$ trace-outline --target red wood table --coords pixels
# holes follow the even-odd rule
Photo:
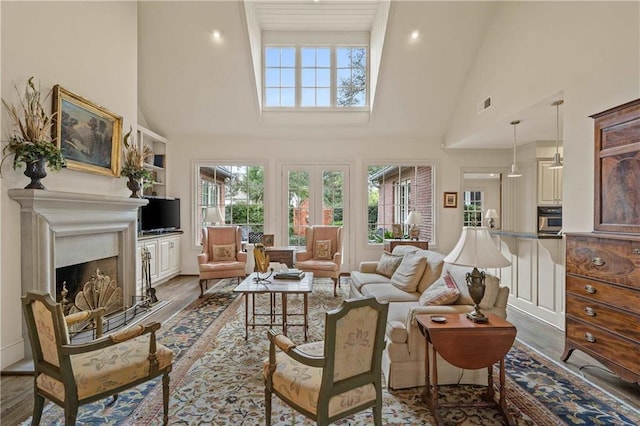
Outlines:
[[[488,368],[488,385],[486,390],[485,401],[477,401],[467,405],[477,407],[493,406],[497,404],[497,408],[504,417],[506,424],[512,424],[506,405],[504,357],[511,347],[515,339],[517,330],[511,323],[491,313],[485,313],[490,322],[484,324],[474,323],[463,314],[429,315],[416,315],[417,324],[425,339],[426,348],[425,357],[425,389],[422,397],[431,410],[438,425],[444,424],[440,413],[440,407],[460,407],[461,403],[438,403],[438,382],[436,357],[438,353],[447,361],[454,366],[465,369],[473,369]],[[499,379],[499,400],[495,402],[494,397],[492,367],[496,362],[500,362]],[[444,317],[447,322],[441,323],[432,321],[432,317]],[[430,364],[428,348],[429,343],[433,345],[432,359]],[[430,371],[430,365],[433,364],[433,372]]]

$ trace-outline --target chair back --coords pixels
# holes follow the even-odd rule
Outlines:
[[[388,309],[388,303],[380,303],[373,297],[345,300],[340,307],[326,313],[325,346],[325,355],[327,362],[323,375],[323,386],[328,385],[332,387],[343,380],[351,379],[348,389],[354,388],[367,383],[380,383],[382,354],[385,344],[385,332]]]
[[[210,226],[203,229],[203,236],[202,240],[203,252],[208,254],[209,259],[211,259],[214,252],[214,246],[225,246],[234,245],[232,252],[234,253],[234,259],[237,259],[237,254],[242,248],[242,229],[238,226]]]
[[[40,371],[42,366],[46,365],[49,369],[53,367],[58,373],[61,368],[70,368],[69,357],[62,357],[60,353],[61,345],[69,345],[69,336],[61,304],[55,302],[47,292],[33,290],[28,292],[26,296],[22,297],[23,311],[25,318],[33,355],[34,364],[36,372]]]
[[[316,259],[326,257],[322,255],[324,252],[324,243],[322,242],[330,241],[329,254],[332,260],[335,253],[340,253],[342,249],[342,226],[328,225],[314,225],[306,228],[306,251],[314,254],[311,258]]]

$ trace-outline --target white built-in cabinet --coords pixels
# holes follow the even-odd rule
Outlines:
[[[182,233],[173,233],[156,236],[145,236],[138,239],[136,250],[137,267],[136,276],[137,287],[141,289],[142,281],[142,258],[143,248],[147,248],[151,254],[150,267],[150,275],[152,286],[166,281],[180,274],[181,270],[180,250],[181,238]]]
[[[154,132],[142,126],[138,125],[137,129],[138,133],[138,143],[142,146],[148,146],[153,153],[145,159],[145,169],[151,171],[154,176],[153,182],[151,186],[145,187],[144,191],[144,195],[149,195],[165,197],[167,194],[166,181],[167,183],[167,146],[168,140]]]
[[[539,160],[538,164],[537,181],[538,179],[537,192],[537,205],[557,205],[562,203],[562,169],[549,169],[549,167],[552,163],[552,161],[544,160]]]

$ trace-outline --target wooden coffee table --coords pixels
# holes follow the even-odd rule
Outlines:
[[[282,326],[283,334],[287,334],[288,327],[296,326],[300,326],[304,327],[304,339],[307,340],[308,327],[308,294],[312,292],[313,286],[313,273],[307,271],[301,280],[277,280],[271,277],[265,282],[258,282],[254,280],[258,273],[253,272],[245,280],[234,289],[234,292],[243,294],[245,298],[245,341],[248,337],[248,329],[250,325],[253,329],[257,326]],[[289,294],[303,294],[303,313],[288,313],[287,298]],[[269,309],[269,313],[260,313],[256,311],[255,294],[270,294]],[[290,323],[288,318],[293,316],[303,316],[303,323]],[[281,311],[277,312],[276,306],[278,293],[281,295]],[[256,318],[267,317],[268,322],[256,322]],[[249,314],[249,299],[251,299],[251,317]],[[277,322],[278,317],[281,317],[281,322]]]
[[[497,405],[497,408],[503,416],[506,424],[512,424],[506,405],[504,357],[514,342],[517,330],[511,323],[491,313],[487,313],[490,322],[483,324],[474,323],[463,314],[429,315],[416,315],[417,324],[425,339],[425,389],[422,396],[432,412],[438,425],[444,424],[440,413],[440,407],[460,407],[461,403],[438,403],[437,354],[454,366],[465,369],[471,369],[488,368],[488,383],[484,401],[472,402],[469,406],[480,407]],[[492,367],[498,360],[500,364],[499,377],[499,401],[494,400],[493,380]],[[430,342],[433,346],[432,357],[433,371],[431,375],[428,346]],[[440,323],[432,321],[432,317],[445,317],[446,323]]]

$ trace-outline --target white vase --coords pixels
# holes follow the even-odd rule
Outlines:
[[[249,244],[248,242],[245,246],[245,247],[247,254],[246,267],[245,271],[247,275],[248,275],[254,272],[255,266],[254,248],[255,248],[254,244]]]

